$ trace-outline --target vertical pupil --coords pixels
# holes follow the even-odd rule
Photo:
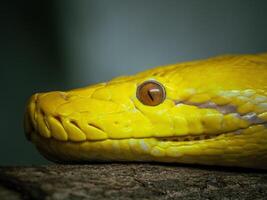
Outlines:
[[[154,101],[153,95],[152,95],[150,90],[148,90],[147,93],[151,100]]]

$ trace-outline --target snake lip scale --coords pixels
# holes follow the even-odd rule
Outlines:
[[[252,125],[262,125],[266,127],[267,126],[267,122],[263,120],[258,119],[255,113],[249,113],[245,115],[241,115],[235,112],[237,112],[235,107],[231,105],[217,106],[216,104],[212,103],[206,102],[202,104],[195,104],[188,102],[178,102],[174,101],[176,105],[180,105],[181,103],[185,105],[193,105],[197,106],[201,108],[205,108],[212,107],[218,109],[222,114],[232,113],[240,117],[246,118],[247,120],[251,121]],[[195,135],[191,134],[184,135],[178,136],[170,136],[166,137],[162,136],[155,137],[157,140],[162,141],[172,141],[179,142],[184,141],[182,142],[191,141],[201,141],[215,138],[224,134],[233,134],[235,135],[242,134],[242,130],[245,130],[245,128],[240,128],[238,129],[224,132],[220,132],[215,134],[206,134],[204,133]],[[28,123],[29,129],[27,138],[30,140],[30,135],[33,133],[38,133],[38,130],[34,127],[34,123],[32,119],[30,118],[35,118],[36,110],[33,112],[33,116],[28,116],[25,118],[29,118]],[[43,110],[41,110],[42,115],[47,129],[49,129],[49,125],[47,121],[46,119],[45,121],[45,114]],[[99,131],[104,132],[104,130],[100,127],[92,123],[87,124],[95,128],[99,130]],[[56,119],[62,126],[62,124],[61,120],[59,116],[55,116],[52,118]],[[70,121],[73,125],[80,129],[79,125],[74,121]],[[37,101],[35,97],[34,105],[35,103],[34,108],[36,108]],[[139,138],[134,138],[137,139],[145,139],[145,137],[137,137]],[[106,139],[100,139],[96,141],[101,141]],[[108,138],[109,139],[113,140],[111,139],[113,138]],[[120,138],[116,138],[114,139],[118,139]],[[130,139],[132,138],[128,138],[126,139]]]
[[[46,158],[53,161],[72,162],[85,162],[94,160],[105,161],[146,161],[167,162],[259,168],[266,169],[267,165],[267,53],[251,55],[231,55],[214,57],[209,59],[157,67],[131,76],[118,77],[110,81],[64,92],[56,91],[36,94],[31,97],[27,105],[24,120],[26,136]]]
[[[246,129],[245,128],[241,128],[239,129],[226,132],[222,132],[214,134],[204,134],[206,133],[196,135],[190,134],[178,136],[158,137],[153,137],[159,141],[166,142],[170,141],[175,142],[184,142],[199,141],[203,141],[212,139],[218,137],[222,135],[229,134],[237,135],[242,134],[242,131]],[[38,129],[37,131],[34,127],[34,123],[30,120],[29,119],[29,124],[28,126],[30,127],[28,132],[26,135],[27,138],[30,142],[31,140],[31,134],[38,134]],[[267,122],[260,122],[253,125],[262,125],[266,127],[267,127]],[[87,124],[101,131],[103,131],[101,128],[91,123],[92,124]],[[139,137],[137,138],[126,138],[129,139],[147,139],[145,138]],[[61,124],[61,122],[60,118],[56,116],[56,117],[53,118],[57,119]],[[74,122],[70,122],[72,123],[78,128],[80,127]],[[102,141],[106,139],[100,139],[98,140],[93,140],[96,141]],[[114,140],[119,140],[119,138],[115,138]],[[47,127],[50,127],[48,126],[50,125],[46,124]],[[112,140],[112,138],[109,138],[107,139]]]

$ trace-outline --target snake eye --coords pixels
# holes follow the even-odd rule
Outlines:
[[[165,90],[163,86],[159,83],[155,81],[151,80],[143,82],[141,85],[138,86],[136,95],[140,102],[141,102],[145,105],[154,106],[158,105],[164,101],[166,96]]]

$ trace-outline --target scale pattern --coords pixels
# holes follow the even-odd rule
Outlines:
[[[30,98],[25,115],[25,130],[27,138],[31,140],[42,154],[50,160],[65,162],[79,162],[115,160],[124,161],[151,161],[189,163],[212,165],[234,166],[258,168],[267,168],[267,53],[254,55],[238,55],[220,56],[204,60],[183,63],[157,67],[131,76],[119,77],[107,82],[65,92],[57,91],[35,94]],[[152,79],[162,84],[166,91],[166,98],[163,103],[156,106],[143,105],[136,96],[137,87],[144,82]]]

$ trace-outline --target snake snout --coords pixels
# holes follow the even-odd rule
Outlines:
[[[46,138],[51,137],[52,128],[56,133],[60,134],[60,129],[56,127],[62,127],[60,117],[56,112],[57,107],[62,104],[67,102],[63,92],[50,92],[48,93],[39,93],[32,96],[29,100],[26,110],[24,118],[24,127],[26,138],[29,140],[31,140],[32,133],[37,133]],[[63,137],[61,134],[60,136],[62,140],[66,140],[68,135],[64,134]]]

